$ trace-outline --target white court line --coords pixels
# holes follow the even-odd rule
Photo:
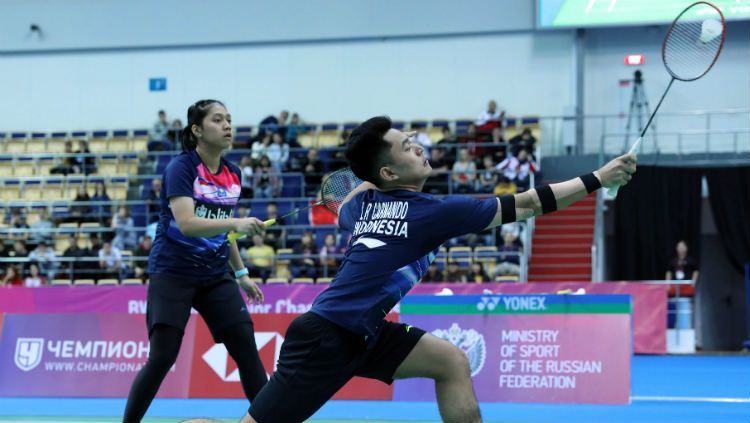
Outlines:
[[[586,14],[590,13],[591,10],[593,6],[596,2],[598,0],[589,0],[589,3],[588,3],[586,8],[585,11]]]
[[[612,12],[617,1],[618,0],[611,0],[610,4],[608,8],[608,12]]]
[[[675,402],[697,402],[720,403],[746,403],[750,404],[750,398],[732,398],[710,397],[690,397],[668,396],[632,396],[630,400],[641,401],[652,401]]]

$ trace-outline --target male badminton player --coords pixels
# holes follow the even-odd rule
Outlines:
[[[480,423],[481,418],[471,379],[468,359],[459,348],[416,327],[384,320],[385,316],[424,274],[444,240],[564,208],[599,188],[626,184],[636,169],[636,156],[626,155],[615,159],[597,171],[572,180],[498,198],[478,199],[466,196],[435,197],[420,192],[432,169],[422,147],[412,141],[409,135],[393,128],[387,117],[375,117],[358,126],[350,135],[346,156],[355,175],[365,181],[349,194],[339,209],[339,226],[353,233],[347,253],[331,285],[316,298],[311,310],[294,320],[287,331],[275,373],[253,402],[242,423],[286,423],[301,422],[308,418],[355,375],[392,383],[393,379],[423,377],[435,380],[438,406],[443,422]]]
[[[150,283],[148,288],[147,319],[150,347],[148,360],[133,382],[125,409],[124,422],[140,422],[168,371],[176,360],[191,307],[195,308],[205,320],[216,342],[223,342],[237,364],[245,395],[252,401],[268,380],[256,347],[253,326],[245,303],[237,287],[238,282],[252,300],[263,300],[263,293],[249,278],[235,242],[226,240],[229,231],[253,235],[261,233],[266,226],[255,218],[232,218],[240,193],[241,170],[220,156],[232,144],[231,117],[222,103],[214,100],[200,100],[188,109],[188,124],[182,134],[184,152],[170,162],[163,176],[161,214],[149,260]]]

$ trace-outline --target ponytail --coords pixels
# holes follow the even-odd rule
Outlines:
[[[220,101],[207,99],[209,100],[200,100],[190,106],[187,112],[187,125],[181,132],[180,137],[184,151],[187,151],[196,149],[198,144],[198,140],[192,131],[192,126],[195,125],[201,126],[205,117],[207,115],[211,105],[216,104],[224,105]]]
[[[182,130],[180,136],[181,141],[183,150],[187,151],[196,149],[197,145],[197,140],[192,132],[192,124]]]

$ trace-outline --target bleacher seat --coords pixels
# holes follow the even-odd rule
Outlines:
[[[497,246],[477,246],[474,251],[474,261],[482,264],[485,270],[485,271],[489,271],[493,267],[494,267],[497,261]]]
[[[126,278],[122,280],[121,285],[142,285],[143,283],[144,282],[140,279],[136,278]]]
[[[314,281],[314,279],[312,278],[294,278],[292,281],[293,284],[312,284]]]
[[[51,281],[51,285],[54,286],[70,286],[72,283],[70,279],[54,279]]]
[[[119,283],[118,279],[114,279],[110,278],[111,279],[100,279],[97,281],[97,285],[100,286],[107,286],[118,285]]]
[[[81,286],[85,285],[87,286],[91,286],[95,285],[95,280],[93,279],[75,279],[73,283],[73,285],[77,286]]]
[[[440,247],[439,251],[436,256],[434,260],[434,261],[437,265],[437,266],[440,271],[444,271],[447,265],[448,252],[446,248],[444,247]]]
[[[471,266],[472,262],[472,251],[470,247],[457,246],[449,249],[448,252],[448,258],[449,262],[454,262],[458,264],[459,268],[463,269],[467,269]]]
[[[274,277],[270,278],[269,277],[266,281],[266,284],[288,284],[288,279],[284,278]]]
[[[328,284],[332,282],[333,278],[327,277],[320,277],[316,279],[316,283],[319,284]]]
[[[339,145],[341,141],[341,136],[339,132],[339,125],[336,123],[326,123],[322,124],[319,132],[317,136],[317,140],[316,145],[319,148],[326,148],[335,147]]]

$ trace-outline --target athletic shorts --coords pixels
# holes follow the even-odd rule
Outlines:
[[[368,349],[364,336],[349,331],[312,312],[308,312],[295,319],[288,328],[281,350],[276,371],[252,403],[248,413],[259,423],[291,423],[302,422],[313,414],[354,376],[376,379],[388,384],[392,383],[394,373],[424,334],[423,330],[399,323],[385,322],[374,345]]]
[[[165,274],[150,274],[150,282],[148,286],[147,307],[147,327],[150,335],[155,325],[162,324],[184,330],[190,315],[191,308],[195,308],[203,318],[217,343],[222,342],[219,335],[223,329],[238,323],[252,323],[245,301],[240,293],[238,285],[232,275],[228,273],[211,280],[194,280],[176,277]]]

